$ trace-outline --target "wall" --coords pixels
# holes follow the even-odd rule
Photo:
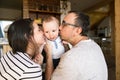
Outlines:
[[[0,8],[0,19],[9,20],[14,20],[22,17],[22,10],[10,9],[4,8]]]
[[[115,34],[114,32],[115,36],[114,35],[115,38],[115,48],[116,62],[116,80],[120,80],[120,0],[115,0]]]

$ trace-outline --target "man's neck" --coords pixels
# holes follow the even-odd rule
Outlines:
[[[71,44],[74,46],[81,41],[90,39],[86,36],[79,36],[77,37],[73,40]]]

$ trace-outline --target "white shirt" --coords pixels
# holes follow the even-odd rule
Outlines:
[[[52,41],[48,40],[48,41],[52,46],[52,55],[53,59],[57,59],[61,57],[61,56],[65,51],[65,49],[62,42],[61,41],[60,37],[59,37],[54,41]]]
[[[108,73],[107,66],[105,60],[105,59],[101,50],[101,48],[92,40],[91,39],[87,40],[81,41],[68,51],[64,54],[63,54],[61,58],[58,66],[55,70],[52,76],[51,80],[108,80]]]

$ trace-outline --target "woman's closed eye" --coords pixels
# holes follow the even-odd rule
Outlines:
[[[48,31],[44,32],[47,33],[48,33]]]
[[[43,30],[39,29],[38,29],[39,32]]]

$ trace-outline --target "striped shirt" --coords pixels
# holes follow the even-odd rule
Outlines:
[[[0,80],[42,80],[42,73],[41,66],[38,64],[37,64],[31,60],[29,56],[25,53],[17,52],[17,54],[13,54],[12,52],[9,52],[3,56],[0,60]]]

